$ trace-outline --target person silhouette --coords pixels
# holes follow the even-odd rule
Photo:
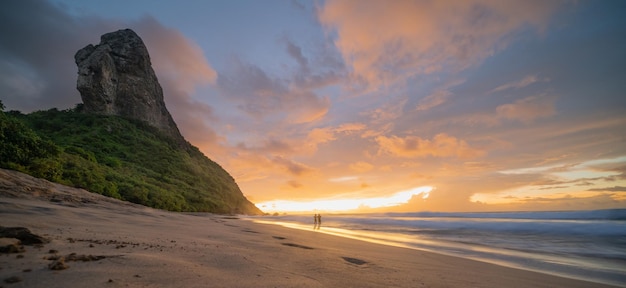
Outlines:
[[[314,230],[319,230],[321,223],[321,214],[316,214],[318,213],[314,214]]]

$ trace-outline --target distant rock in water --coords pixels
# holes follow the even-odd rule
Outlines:
[[[100,43],[95,46],[90,44],[77,52],[74,57],[78,68],[77,88],[81,95],[85,111],[98,114],[113,115],[144,121],[158,129],[181,143],[186,142],[180,133],[164,102],[163,92],[151,64],[149,53],[141,38],[132,29],[124,29],[102,35]]]

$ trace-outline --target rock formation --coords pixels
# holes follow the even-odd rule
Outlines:
[[[252,203],[246,199],[230,174],[217,164],[209,159],[184,139],[165,106],[163,92],[153,69],[147,49],[140,37],[132,30],[124,29],[102,35],[99,45],[88,45],[76,53],[74,57],[78,68],[77,88],[83,101],[84,112],[118,116],[145,122],[174,139],[181,149],[187,151],[192,159],[194,172],[187,176],[184,181],[192,179],[208,184],[195,195],[187,190],[183,196],[188,206],[199,211],[211,208],[210,212],[227,213],[262,214],[262,212]],[[178,179],[175,172],[168,177],[167,170],[157,173],[168,179]]]
[[[90,44],[77,52],[74,57],[78,68],[77,88],[82,96],[85,112],[119,116],[144,121],[181,143],[185,142],[164,103],[162,89],[152,68],[149,53],[141,38],[133,31],[129,29],[124,29],[102,35],[100,43],[95,46]]]

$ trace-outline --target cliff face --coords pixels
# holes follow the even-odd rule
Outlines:
[[[95,46],[90,44],[77,52],[74,57],[78,68],[77,88],[81,95],[86,112],[109,115],[116,115],[146,122],[173,138],[181,143],[185,142],[164,103],[162,89],[152,68],[149,53],[141,38],[133,30],[125,29],[101,35],[101,42]]]
[[[136,203],[146,203],[175,202],[183,198],[185,202],[179,205],[195,211],[227,213],[262,214],[260,210],[245,198],[232,177],[221,167],[203,155],[199,150],[188,143],[180,133],[165,105],[163,91],[151,66],[150,56],[141,38],[129,28],[102,35],[100,43],[96,45],[88,45],[75,54],[75,61],[78,67],[78,75],[77,86],[84,104],[84,112],[98,114],[119,116],[145,122],[161,131],[166,135],[175,140],[179,148],[169,152],[168,148],[155,150],[161,142],[149,147],[137,147],[131,152],[122,152],[125,157],[119,161],[134,161],[133,164],[143,166],[136,171],[152,171],[153,173],[134,175],[144,180],[140,183],[149,183],[153,189],[144,189],[153,194],[143,195],[136,184],[128,185],[120,183],[120,194],[123,199],[135,199]],[[116,143],[137,135],[125,135],[109,145],[118,150],[128,149],[138,143]],[[160,186],[169,187],[164,193],[178,193],[174,196],[153,195]],[[79,146],[96,154],[102,154],[96,147],[86,148],[82,142]],[[103,139],[115,132],[108,128],[106,135],[99,135],[99,139]],[[99,127],[91,127],[90,132],[96,131]],[[108,154],[114,154],[119,151],[107,151]],[[178,183],[177,187],[171,187],[172,183]],[[158,153],[160,157],[150,157]]]

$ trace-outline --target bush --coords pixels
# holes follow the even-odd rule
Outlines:
[[[176,211],[191,211],[225,213],[261,213],[243,195],[232,177],[217,164],[204,156],[197,148],[190,145],[184,146],[145,123],[114,116],[97,115],[82,113],[82,106],[77,105],[74,109],[60,111],[55,109],[24,114],[19,113],[9,114],[2,112],[0,116],[0,165],[5,168],[19,170],[35,176],[116,198],[161,209]]]

